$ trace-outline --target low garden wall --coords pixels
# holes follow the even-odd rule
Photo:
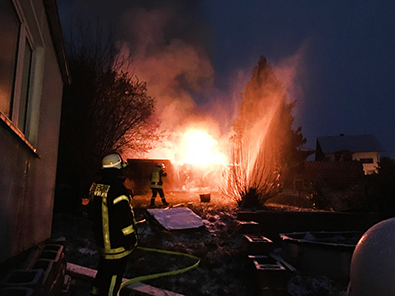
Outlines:
[[[243,221],[253,221],[258,222],[262,233],[270,237],[275,239],[279,233],[289,232],[312,231],[365,231],[375,224],[379,222],[379,218],[378,213],[355,213],[333,212],[320,212],[286,211],[263,210],[261,211],[240,211],[238,214],[238,220]]]

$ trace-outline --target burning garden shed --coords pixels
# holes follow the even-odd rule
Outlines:
[[[204,193],[213,191],[217,192],[220,191],[220,179],[225,172],[226,168],[225,166],[212,164],[209,166],[198,166],[191,164],[173,165],[170,160],[156,159],[127,159],[128,165],[126,169],[127,178],[126,185],[127,187],[131,188],[136,195],[144,195],[150,191],[150,175],[157,164],[162,164],[164,167],[167,174],[164,180],[163,185],[164,191]]]

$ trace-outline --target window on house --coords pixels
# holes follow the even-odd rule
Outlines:
[[[362,163],[373,163],[373,158],[361,158],[360,161]]]
[[[0,112],[8,118],[12,123],[16,127],[23,133],[26,134],[27,121],[29,110],[30,87],[34,50],[26,24],[22,22],[12,1],[10,0],[2,0],[0,3],[0,34],[2,41],[0,44]]]
[[[19,105],[18,126],[21,131],[25,133],[28,107],[29,89],[32,59],[33,51],[26,37],[25,41],[25,45],[23,55],[22,68],[21,75],[22,75],[20,92],[19,99],[20,97]]]
[[[21,23],[18,17],[11,0],[7,0],[3,1],[0,1],[0,34],[1,38],[0,47],[0,111],[9,118],[11,117],[12,98],[14,89],[17,52],[20,28],[21,27]]]

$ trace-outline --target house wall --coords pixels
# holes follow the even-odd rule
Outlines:
[[[352,157],[354,161],[355,160],[362,161],[363,165],[363,168],[365,175],[376,173],[378,165],[379,165],[380,157],[378,152],[360,152],[356,153],[353,153]],[[372,159],[372,163],[367,163],[362,160],[366,160],[368,159]]]
[[[335,154],[330,153],[326,153],[328,154],[325,154],[324,160],[327,161],[333,161],[331,162],[335,161]]]
[[[13,1],[19,14],[29,31],[34,49],[33,66],[31,73],[31,88],[29,97],[28,122],[28,129],[23,133],[11,116],[6,116],[0,112],[0,161],[1,165],[0,184],[0,263],[45,240],[51,236],[52,213],[55,183],[63,82],[43,2],[42,0],[34,1]]]

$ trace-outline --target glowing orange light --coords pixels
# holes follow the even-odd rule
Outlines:
[[[218,152],[217,142],[211,135],[206,132],[202,130],[188,130],[183,136],[182,144],[183,162],[191,164],[205,165],[215,163],[220,163],[224,164],[227,158],[219,150]]]

